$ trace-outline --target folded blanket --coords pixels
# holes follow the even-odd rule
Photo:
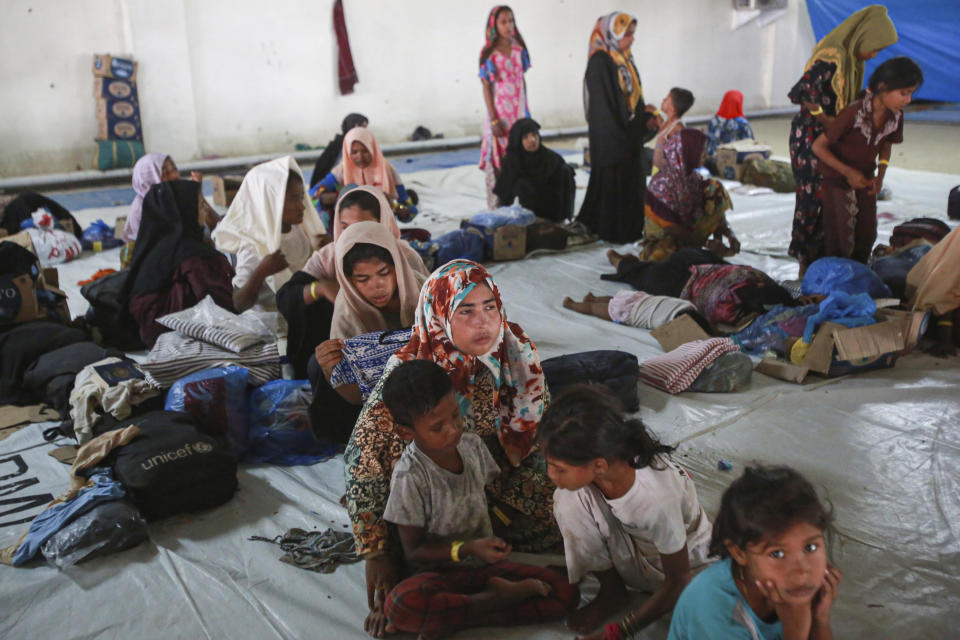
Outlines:
[[[639,368],[639,378],[648,384],[672,394],[680,393],[690,387],[704,369],[725,353],[738,351],[739,347],[730,338],[711,338],[711,339],[688,342],[665,354],[640,363]]]
[[[255,345],[236,353],[181,334],[174,330],[160,335],[146,359],[139,365],[148,375],[149,379],[164,388],[170,387],[176,380],[195,372],[217,367],[224,367],[233,365],[248,368],[251,385],[258,386],[280,377],[279,351],[276,342]]]

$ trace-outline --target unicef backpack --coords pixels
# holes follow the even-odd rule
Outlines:
[[[125,486],[141,514],[148,520],[156,520],[179,513],[212,508],[229,500],[237,489],[237,463],[226,447],[213,438],[200,432],[190,414],[170,411],[152,411],[122,422],[116,428],[124,428],[132,424],[140,427],[140,434],[128,444],[112,451],[111,456],[115,478]]]

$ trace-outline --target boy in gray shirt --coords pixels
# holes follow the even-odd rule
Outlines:
[[[579,603],[579,590],[554,570],[507,561],[511,546],[493,535],[484,488],[501,472],[488,449],[476,434],[464,433],[459,405],[447,373],[433,361],[413,360],[395,368],[383,386],[383,400],[397,425],[397,432],[406,440],[411,440],[394,469],[384,519],[397,525],[408,565],[417,573],[394,587],[387,597],[385,608],[389,631],[417,632],[421,640],[434,640],[466,627],[532,624],[561,619]]]

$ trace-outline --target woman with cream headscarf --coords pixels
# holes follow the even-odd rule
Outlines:
[[[368,186],[360,186],[344,191],[335,209],[330,231],[333,241],[314,252],[303,266],[277,294],[277,304],[289,327],[288,344],[288,357],[298,377],[306,377],[308,360],[312,357],[316,346],[329,338],[334,303],[339,291],[335,262],[336,246],[342,233],[353,224],[365,221],[374,221],[381,225],[388,234],[395,238],[402,261],[414,271],[425,277],[429,274],[421,258],[406,241],[400,239],[400,231],[387,198],[379,188]]]
[[[657,124],[653,105],[644,106],[640,77],[630,52],[637,24],[636,18],[628,14],[615,12],[598,19],[590,38],[589,60],[584,80],[584,101],[589,130],[591,172],[586,195],[577,219],[603,240],[621,243],[636,241],[642,236],[644,223],[643,204],[647,167],[642,145],[656,134]]]
[[[326,438],[341,442],[346,440],[359,413],[362,400],[360,388],[357,384],[342,384],[334,389],[331,384],[334,368],[343,358],[344,340],[363,334],[397,330],[409,327],[413,324],[420,288],[428,275],[411,267],[405,260],[397,238],[383,225],[374,221],[363,221],[352,225],[342,233],[336,243],[335,269],[340,286],[334,307],[329,339],[319,344],[306,368],[314,391],[314,399],[311,405],[311,420],[315,430]]]
[[[824,37],[816,46],[806,65],[804,75],[791,90],[788,96],[792,103],[802,106],[793,120],[790,138],[791,161],[797,188],[792,237],[788,253],[798,259],[801,279],[810,263],[823,256],[825,250],[822,223],[821,202],[819,194],[821,178],[818,159],[813,150],[813,143],[842,109],[855,99],[863,86],[865,61],[875,57],[878,51],[897,42],[899,36],[883,5],[871,5],[854,13]]]
[[[304,265],[314,249],[318,248],[325,238],[325,229],[306,195],[301,171],[294,158],[287,156],[257,165],[247,173],[227,213],[212,236],[219,251],[236,255],[236,275],[233,279],[235,308],[239,312],[256,305],[266,309],[276,309],[275,294],[291,276]]]

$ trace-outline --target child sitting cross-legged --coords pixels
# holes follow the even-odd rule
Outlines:
[[[415,360],[399,365],[384,382],[383,399],[403,439],[411,440],[394,469],[384,518],[398,527],[407,566],[414,572],[389,592],[384,608],[390,630],[418,633],[421,640],[440,638],[466,627],[534,624],[562,618],[579,603],[579,591],[561,574],[552,570],[507,561],[511,546],[494,535],[484,489],[501,471],[478,435],[463,432],[460,407],[446,371],[431,361]]]

